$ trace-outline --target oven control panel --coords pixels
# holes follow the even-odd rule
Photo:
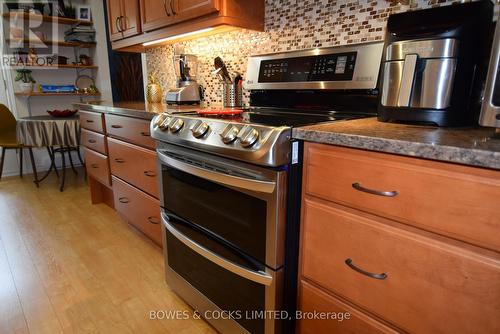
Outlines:
[[[257,125],[251,125],[235,121],[200,118],[192,115],[186,116],[178,115],[160,114],[154,118],[151,124],[151,134],[154,139],[183,146],[202,149],[204,151],[248,161],[270,166],[278,166],[290,163],[290,144],[291,128],[286,126],[280,127],[273,127]],[[286,148],[276,152],[275,148],[277,146]],[[259,154],[255,154],[258,150]]]
[[[268,90],[277,89],[300,90],[305,89],[326,90],[343,90],[347,89],[362,90],[376,89],[383,51],[383,42],[375,42],[314,49],[272,54],[251,56],[248,61],[246,77],[244,83],[245,88],[251,90]]]
[[[259,71],[259,77],[258,81],[261,83],[282,82],[303,82],[326,81],[339,81],[352,80],[356,63],[357,51],[352,52],[322,55],[279,59],[262,60]]]

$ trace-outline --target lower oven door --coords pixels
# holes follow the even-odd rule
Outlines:
[[[191,305],[220,332],[225,334],[252,333],[258,334],[277,333],[277,319],[264,311],[279,309],[279,302],[276,288],[282,285],[282,270],[275,271],[259,264],[194,226],[172,215],[168,215],[162,212],[166,277],[168,285]]]

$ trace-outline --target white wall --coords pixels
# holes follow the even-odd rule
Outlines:
[[[94,63],[100,68],[91,72],[87,70],[81,74],[91,74],[95,78],[96,84],[101,93],[101,100],[112,101],[111,86],[107,47],[107,39],[105,25],[105,19],[104,4],[102,0],[73,0],[73,5],[89,5],[91,8],[94,25],[97,32],[96,38],[98,47],[90,49],[89,54],[85,48],[81,53],[88,54],[93,58]],[[72,103],[80,101],[78,97],[32,97],[30,102],[32,115],[47,115],[46,110],[51,109],[61,109],[72,108]],[[36,85],[41,84],[74,84],[77,74],[75,69],[42,69],[33,71],[33,77],[37,81]],[[6,72],[11,78],[6,78],[8,83],[7,92],[14,102],[9,106],[18,118],[28,116],[27,99],[24,97],[15,97],[13,93],[19,90],[17,83],[12,82],[15,75],[15,70],[11,70]],[[3,175],[5,176],[18,174],[19,168],[19,163],[14,150],[9,150],[5,160]],[[45,148],[40,149],[35,149],[35,158],[38,171],[47,170],[50,164],[50,161]],[[73,48],[59,48],[58,54],[71,58],[67,61],[72,62],[75,58]],[[24,159],[24,164],[26,173],[31,173],[31,167],[28,152],[25,150]],[[62,24],[58,26],[59,40],[64,40],[64,31],[70,27]],[[92,100],[97,98],[86,98],[83,100]],[[56,163],[60,165],[58,157]],[[74,161],[78,161],[75,155]],[[51,32],[48,29],[46,33]]]

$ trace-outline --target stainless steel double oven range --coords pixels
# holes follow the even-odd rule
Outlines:
[[[302,153],[301,143],[291,139],[292,127],[321,122],[343,120],[373,115],[377,105],[377,82],[382,52],[382,43],[367,44],[258,56],[249,59],[245,85],[250,91],[250,107],[237,116],[207,116],[196,114],[171,115],[165,114],[156,116],[151,123],[151,134],[156,139],[159,163],[166,277],[168,285],[222,333],[292,333],[296,308]]]

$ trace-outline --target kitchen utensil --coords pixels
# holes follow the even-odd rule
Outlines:
[[[222,109],[218,108],[208,108],[206,109],[202,109],[196,112],[200,115],[210,115],[231,116],[238,115],[244,112],[242,109],[234,108],[226,108]]]
[[[234,108],[241,107],[242,105],[242,86],[241,84],[229,83],[224,83],[223,86],[223,106],[227,108]]]
[[[214,60],[214,67],[221,70],[221,74],[224,82],[227,83],[231,83],[232,81],[226,66],[222,59],[220,57],[216,57]]]

